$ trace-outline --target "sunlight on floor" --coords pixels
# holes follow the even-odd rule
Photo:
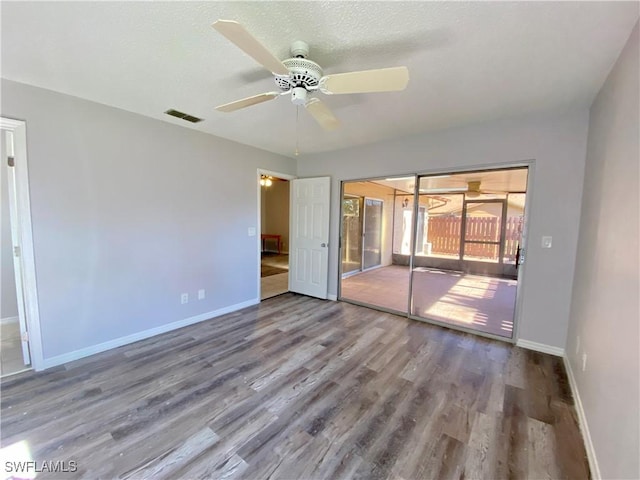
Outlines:
[[[2,480],[17,479],[23,479],[27,480],[36,478],[37,472],[36,473],[37,465],[33,460],[28,443],[24,440],[5,447],[0,448],[0,465],[2,465]]]
[[[517,281],[505,279],[438,270],[424,267],[414,268],[411,314],[417,316],[505,337],[511,337],[513,329],[513,319]],[[400,266],[389,266],[351,276],[342,280],[342,296],[362,303],[381,306],[400,311],[406,311],[409,279],[409,268]]]

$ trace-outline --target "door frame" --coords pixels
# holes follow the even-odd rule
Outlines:
[[[20,265],[22,276],[22,285],[25,319],[27,327],[31,366],[36,371],[44,370],[44,362],[36,275],[30,198],[26,133],[26,121],[0,117],[0,129],[10,131],[13,135],[15,164],[14,168],[15,178],[16,209],[18,220],[17,230],[20,250]]]
[[[419,177],[427,176],[447,175],[492,170],[527,168],[527,184],[526,191],[527,197],[525,209],[521,242],[521,261],[517,270],[517,286],[514,313],[514,323],[511,338],[503,337],[459,326],[411,315],[412,280],[413,260],[414,255],[409,255],[409,265],[410,273],[408,307],[406,312],[393,311],[386,308],[347,299],[342,296],[341,288],[342,274],[341,250],[342,228],[341,221],[339,227],[339,246],[337,254],[338,275],[337,284],[337,300],[407,317],[411,319],[473,334],[513,344],[517,343],[519,336],[519,327],[522,314],[523,292],[526,285],[526,253],[528,246],[528,234],[531,211],[531,206],[535,196],[534,186],[535,168],[535,159],[526,159],[521,161],[502,162],[454,168],[439,168],[431,170],[394,173],[366,177],[340,179],[340,198],[343,197],[344,183],[372,181],[395,177],[414,177],[414,215],[415,217],[418,203],[415,199],[419,196]],[[411,240],[411,252],[415,251],[413,243],[417,233],[412,231]],[[417,223],[414,220],[412,230],[414,230]],[[342,213],[342,205],[340,201],[340,216]]]
[[[270,176],[290,181],[298,178],[297,176],[260,168],[258,168],[256,176],[257,196],[257,225],[256,238],[257,260],[257,296],[256,294],[257,303],[261,303],[261,255],[262,251],[261,230],[262,224],[261,220],[262,216],[262,197],[261,199],[262,187],[260,181],[262,175]],[[288,224],[290,224],[291,212],[289,212]]]

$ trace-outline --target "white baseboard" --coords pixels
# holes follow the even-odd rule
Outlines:
[[[584,438],[586,451],[592,478],[598,480],[602,478],[599,468],[586,417],[575,378],[569,361],[567,357],[563,356],[564,363],[573,397],[576,410],[578,417],[580,429]]]
[[[77,350],[50,358],[44,358],[41,370],[64,364],[76,360],[148,338],[180,328],[204,321],[260,303],[258,298],[232,305],[213,311],[201,314],[181,320],[150,329]]]
[[[4,325],[14,323],[19,323],[19,318],[18,316],[14,316],[12,317],[7,317],[0,319],[0,324]]]
[[[565,352],[563,348],[548,345],[530,341],[518,339],[515,345],[523,348],[553,355],[563,357]]]
[[[327,298],[332,301],[337,301],[337,295],[333,294],[329,294],[328,293]]]

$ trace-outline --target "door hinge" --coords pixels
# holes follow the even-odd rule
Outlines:
[[[23,332],[22,332],[21,336],[21,340],[24,342],[29,342],[29,336],[27,331]]]
[[[20,257],[21,255],[21,253],[20,246],[14,246],[13,248],[14,252],[14,256],[16,257]]]
[[[7,162],[9,167],[14,167],[15,165],[15,158],[12,156],[8,156],[7,158]]]

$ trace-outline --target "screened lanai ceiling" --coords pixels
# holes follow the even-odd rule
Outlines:
[[[469,190],[469,185],[479,181],[479,192],[496,193],[510,193],[525,192],[527,184],[527,168],[508,169],[473,172],[467,172],[447,174],[437,174],[420,177],[419,193],[432,194],[463,193]],[[393,188],[405,193],[414,193],[415,181],[415,176],[403,176],[372,180],[375,183]]]

